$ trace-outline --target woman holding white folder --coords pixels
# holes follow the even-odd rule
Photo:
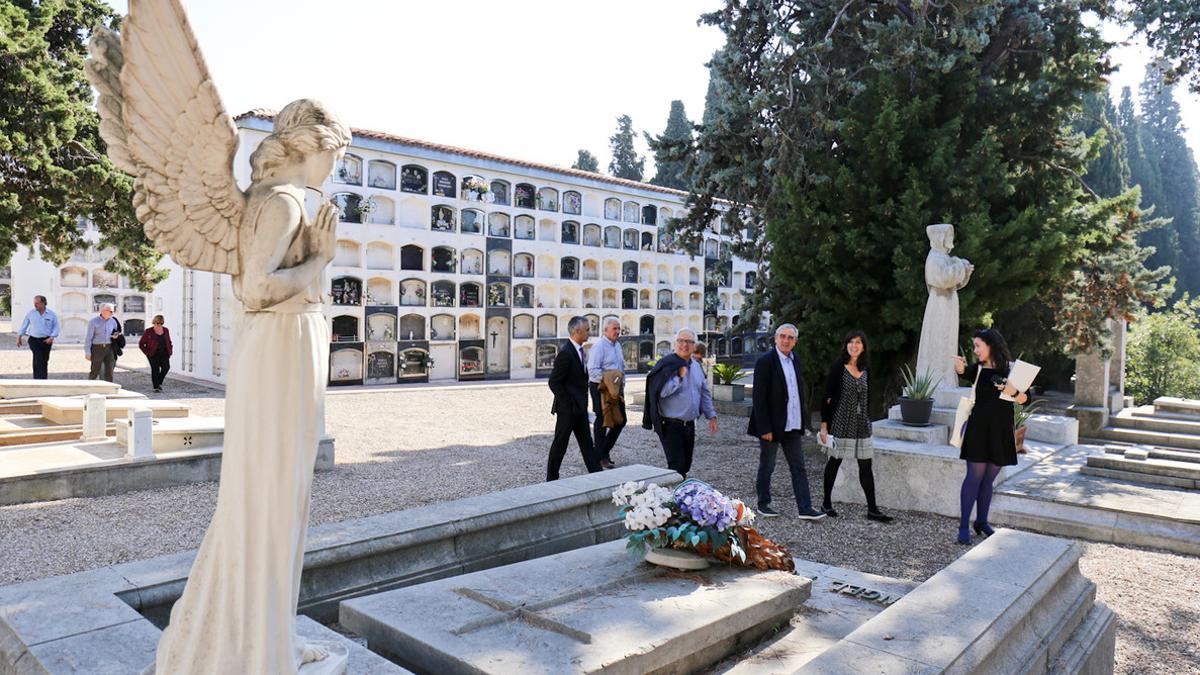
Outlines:
[[[1003,337],[995,329],[982,329],[975,333],[973,350],[977,361],[969,365],[959,356],[953,357],[956,374],[973,381],[975,402],[966,426],[959,457],[968,463],[960,494],[961,517],[957,541],[962,545],[970,544],[969,519],[974,506],[976,515],[973,525],[976,534],[989,537],[994,531],[987,522],[994,481],[1004,466],[1017,464],[1017,454],[1013,429],[1014,421],[1013,403],[1000,397],[1002,393],[1024,405],[1030,400],[1028,394],[1016,391],[1007,381],[1012,358]]]

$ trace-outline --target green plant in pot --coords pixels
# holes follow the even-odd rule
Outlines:
[[[941,383],[941,378],[936,376],[928,369],[918,375],[912,368],[906,365],[902,370],[904,385],[899,401],[901,409],[902,423],[921,427],[929,424],[934,402],[934,394],[937,388]]]
[[[740,364],[728,363],[715,365],[712,370],[714,382],[713,397],[718,400],[727,401],[742,401],[745,397],[745,386],[736,382],[746,376]]]
[[[1014,431],[1016,447],[1018,453],[1025,453],[1024,442],[1027,429],[1027,422],[1043,402],[1040,399],[1023,405],[1014,402]]]

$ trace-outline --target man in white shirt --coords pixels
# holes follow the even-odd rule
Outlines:
[[[589,353],[587,366],[589,378],[589,387],[595,419],[593,429],[595,451],[604,469],[616,468],[611,459],[611,450],[625,425],[624,423],[611,427],[605,427],[600,386],[605,371],[616,370],[624,374],[624,359],[619,342],[620,330],[620,322],[615,316],[604,319],[601,337],[593,344]],[[619,405],[623,418],[626,413],[623,398]]]
[[[16,343],[18,348],[22,346],[22,336],[28,336],[30,349],[33,355],[33,379],[48,379],[48,362],[53,343],[58,336],[60,327],[59,320],[55,312],[47,307],[45,296],[37,295],[34,299],[34,308],[27,313],[18,332]]]

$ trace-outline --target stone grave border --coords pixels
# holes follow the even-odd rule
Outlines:
[[[617,539],[624,530],[611,499],[612,489],[627,481],[646,480],[670,485],[681,480],[673,471],[642,465],[630,466],[438,504],[436,509],[427,506],[314,527],[309,532],[300,592],[299,612],[320,622],[335,620],[339,601],[357,596],[489,568]],[[137,673],[151,661],[171,605],[181,594],[196,551],[185,552],[0,588],[0,675],[14,673],[46,675],[73,672],[85,664],[89,672]]]

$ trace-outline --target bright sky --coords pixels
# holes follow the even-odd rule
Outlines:
[[[689,119],[700,120],[708,81],[706,62],[723,41],[719,30],[695,24],[700,13],[721,6],[720,0],[681,1],[609,0],[602,2],[530,2],[342,0],[336,3],[319,0],[183,0],[193,27],[227,109],[234,115],[256,107],[278,109],[297,97],[319,98],[332,106],[349,125],[533,161],[570,166],[579,148],[590,149],[606,172],[609,163],[608,140],[621,113],[631,115],[635,130],[662,133],[672,99],[683,100]],[[1113,55],[1123,68],[1113,79],[1115,98],[1124,84],[1137,89],[1146,60],[1144,50],[1129,46]],[[1200,98],[1179,90],[1185,120],[1200,120]],[[1189,129],[1189,145],[1200,155],[1200,128]],[[126,0],[111,1],[124,14]],[[646,179],[652,177],[652,161],[647,162]],[[639,152],[648,152],[639,133]]]

